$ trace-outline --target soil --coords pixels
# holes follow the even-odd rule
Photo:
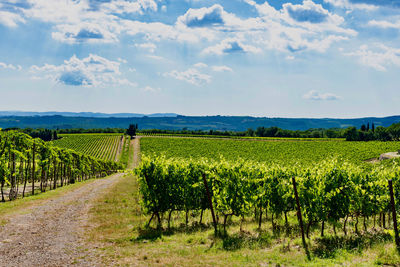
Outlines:
[[[96,257],[95,252],[96,244],[85,244],[83,235],[91,226],[88,222],[89,217],[88,212],[92,204],[92,201],[118,181],[123,174],[116,174],[109,177],[96,180],[81,187],[49,200],[39,205],[23,209],[22,211],[7,218],[8,222],[4,226],[0,226],[0,266],[69,266],[73,264],[77,266],[101,266],[100,260]]]

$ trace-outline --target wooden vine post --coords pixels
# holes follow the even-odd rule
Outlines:
[[[303,223],[302,218],[301,209],[298,195],[296,183],[295,178],[296,177],[292,176],[292,180],[295,197],[296,201],[297,211],[297,215],[301,231],[302,239],[303,246],[307,255],[307,258],[310,259],[310,256],[308,250],[307,244],[305,238]]]
[[[395,238],[396,245],[398,250],[400,250],[400,241],[397,224],[397,220],[395,207],[395,203],[393,191],[392,179],[388,180],[390,195],[390,199],[392,211],[393,225],[394,226]]]
[[[206,178],[206,176],[204,172],[203,174],[203,180],[206,191],[207,196],[211,212],[214,226],[215,234],[216,236],[217,234],[217,224],[213,207],[212,200],[210,192]]]

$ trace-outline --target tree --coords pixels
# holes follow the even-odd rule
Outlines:
[[[358,137],[358,133],[356,128],[354,127],[351,127],[347,128],[344,135],[347,141],[355,141],[359,140]]]
[[[364,123],[361,127],[361,131],[365,132],[366,131],[366,127]]]
[[[375,132],[375,126],[373,122],[372,125],[372,132]]]
[[[127,128],[127,133],[131,138],[132,140],[133,136],[136,136],[136,132],[138,128],[138,125],[136,124],[130,124],[128,130]]]
[[[370,124],[368,122],[366,130],[368,132],[370,129]]]
[[[53,135],[52,140],[57,140],[58,138],[57,131],[53,131]]]

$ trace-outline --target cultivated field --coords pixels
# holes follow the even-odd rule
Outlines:
[[[157,244],[139,245],[140,251],[151,264],[171,264],[171,257],[188,265],[195,264],[184,255],[189,255],[206,264],[222,265],[228,262],[234,265],[266,265],[278,263],[287,266],[320,266],[340,264],[353,265],[396,264],[400,263],[395,247],[388,179],[392,179],[395,193],[396,209],[400,211],[400,170],[397,159],[374,164],[365,162],[365,160],[378,157],[381,153],[399,150],[400,142],[289,141],[256,141],[185,138],[155,138],[147,137],[141,139],[142,162],[137,171],[141,204],[140,208],[148,217],[132,218],[138,221],[135,240],[158,240]],[[301,237],[301,230],[296,213],[300,206],[305,238],[306,250]],[[293,176],[296,184],[300,205],[296,205]],[[181,252],[175,254],[174,248]],[[156,248],[164,252],[156,252]]]
[[[63,134],[63,135],[58,136],[62,138],[52,142],[53,144],[59,147],[64,148],[71,149],[82,153],[88,155],[95,157],[99,159],[117,161],[119,160],[120,155],[124,141],[124,138],[122,134]]]
[[[380,142],[376,141],[366,142],[324,141],[300,141],[288,139],[269,141],[261,141],[218,139],[190,138],[153,138],[147,137],[141,139],[141,151],[143,155],[151,156],[154,155],[163,155],[168,158],[190,158],[194,159],[205,158],[215,160],[219,160],[221,156],[225,159],[230,161],[234,161],[239,159],[248,160],[269,164],[274,162],[283,165],[291,165],[297,163],[303,165],[314,164],[326,159],[335,158],[343,159],[356,164],[361,164],[366,160],[379,157],[380,154],[391,151],[396,151],[400,149],[400,142]]]

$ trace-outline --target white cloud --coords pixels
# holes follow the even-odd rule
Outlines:
[[[249,45],[244,44],[238,39],[230,38],[224,40],[220,43],[213,46],[211,46],[203,50],[203,53],[208,54],[214,54],[219,55],[233,53],[260,53],[262,49]]]
[[[87,1],[61,0],[55,0],[51,1],[45,0],[26,0],[31,7],[23,10],[26,17],[32,18],[47,22],[58,23],[78,23],[82,21],[82,19],[86,17],[88,12],[93,13],[88,11],[90,9],[89,2]]]
[[[55,40],[68,43],[115,43],[120,41],[121,35],[136,36],[145,40],[142,49],[148,49],[150,53],[154,53],[157,48],[155,43],[165,40],[180,42],[196,43],[209,48],[203,49],[205,53],[218,54],[234,52],[242,52],[257,53],[267,49],[279,50],[292,53],[305,50],[326,51],[333,43],[349,39],[357,34],[354,30],[343,27],[344,19],[310,0],[304,0],[302,4],[295,5],[290,3],[283,4],[282,9],[274,9],[266,0],[264,4],[258,4],[251,0],[244,0],[258,11],[258,16],[244,19],[224,10],[223,6],[216,4],[198,9],[190,8],[171,25],[160,22],[144,22],[132,19],[125,14],[141,14],[158,10],[158,5],[162,5],[164,1],[152,0],[137,0],[133,1],[113,0],[108,1],[74,0],[26,0],[30,7],[21,9],[24,17],[54,24],[52,36]],[[16,20],[7,19],[9,24],[16,25]]]
[[[0,10],[0,24],[2,24],[9,27],[14,27],[18,26],[18,23],[25,23],[25,20],[18,14],[10,12]]]
[[[304,100],[305,99],[318,101],[327,100],[333,101],[331,100],[336,100],[340,99],[340,97],[334,94],[330,93],[322,93],[315,90],[312,90],[303,95]]]
[[[359,58],[359,62],[363,65],[371,67],[379,71],[386,71],[387,67],[394,66],[400,67],[400,49],[388,47],[382,44],[376,44],[372,48],[366,45],[363,45],[356,51],[344,54],[348,56],[353,56]]]
[[[56,66],[57,65],[46,64],[40,67],[35,65],[30,67],[30,71],[34,77],[39,77],[52,80],[59,83],[72,86],[97,87],[121,85],[131,86],[135,86],[137,85],[122,77],[119,69],[120,65],[120,62],[106,59],[97,55],[90,54],[88,57],[81,59],[77,58],[74,54],[69,60],[65,60],[63,64]]]
[[[224,10],[222,6],[218,4],[216,4],[210,7],[205,7],[198,9],[194,9],[190,8],[185,14],[181,16],[177,19],[177,23],[185,24],[187,27],[206,27],[220,25],[224,24],[224,16],[228,15]]]
[[[135,44],[135,47],[137,47],[141,49],[147,50],[151,53],[154,53],[156,48],[158,47],[153,43],[148,42],[148,43]]]
[[[202,62],[200,62],[193,65],[193,66],[197,68],[207,68],[208,66],[208,65]]]
[[[18,70],[18,71],[23,69],[22,68],[20,65],[18,65],[16,66],[11,64],[7,64],[3,62],[0,62],[0,69],[3,69],[1,68],[5,69]]]
[[[158,87],[156,88],[150,86],[146,86],[140,89],[144,90],[142,91],[149,92],[157,92],[161,91],[161,88]]]
[[[91,6],[92,1],[84,0],[79,1],[73,0],[27,0],[31,6],[31,8],[22,9],[25,17],[55,24],[54,30],[52,36],[54,39],[62,42],[73,43],[87,42],[98,43],[110,43],[119,41],[119,35],[129,30],[129,26],[123,23],[128,20],[119,15],[124,14],[135,13],[142,14],[146,11],[157,11],[157,3],[153,0],[141,0],[131,1],[113,0],[109,2],[97,2],[97,9]]]
[[[122,58],[121,58],[116,59],[120,62],[125,64],[129,62],[127,60]]]
[[[146,57],[156,60],[166,60],[164,57],[151,54],[152,55],[146,55]]]
[[[207,83],[210,83],[212,78],[209,74],[201,73],[198,69],[194,68],[190,68],[185,71],[181,71],[173,70],[171,72],[167,72],[162,75],[165,77],[172,77],[178,80],[186,81],[187,82],[197,86],[200,86]]]
[[[250,0],[245,0],[249,5],[254,6],[260,15],[260,20],[259,24],[262,31],[254,32],[255,43],[268,49],[273,49],[282,51],[295,52],[307,50],[314,50],[320,52],[324,52],[335,42],[346,40],[357,35],[357,31],[343,27],[344,22],[344,18],[325,9],[319,4],[317,4],[310,0],[304,0],[302,4],[296,5],[289,3],[283,4],[280,10],[274,9],[267,1],[262,4],[258,4],[254,1]]]
[[[346,0],[324,0],[325,3],[328,3],[334,6],[350,10],[354,10],[355,9],[371,11],[377,9],[377,6],[371,4],[361,3],[351,3],[350,1]]]
[[[102,10],[108,13],[116,13],[121,14],[128,13],[126,14],[132,13],[136,13],[143,14],[143,12],[149,10],[153,11],[157,11],[157,3],[153,0],[138,0],[134,2],[127,1],[123,0],[115,0],[117,1],[113,1],[106,3],[102,4],[101,7]]]
[[[232,68],[231,68],[227,66],[222,65],[220,66],[212,66],[212,70],[218,72],[233,72]]]
[[[392,22],[387,21],[383,20],[379,21],[375,20],[372,20],[368,22],[369,27],[370,26],[384,28],[384,29],[391,28],[396,29],[400,29],[400,21]]]

